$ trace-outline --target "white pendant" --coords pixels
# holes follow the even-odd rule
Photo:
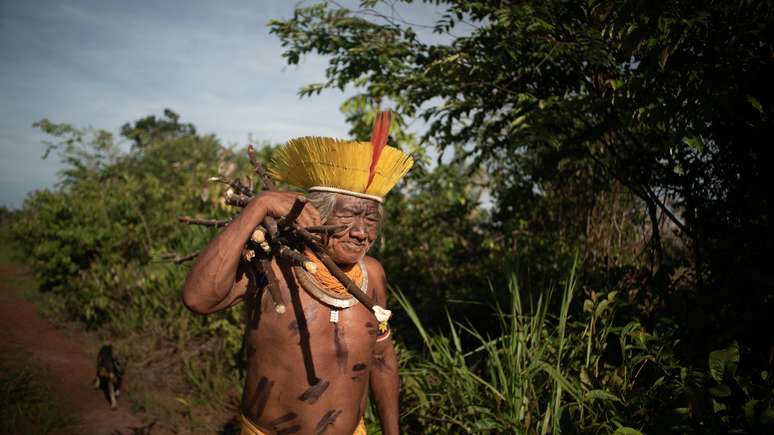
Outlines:
[[[338,323],[339,319],[339,310],[333,309],[332,309],[330,311],[330,322],[333,323]]]

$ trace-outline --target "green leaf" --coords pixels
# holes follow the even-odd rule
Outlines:
[[[746,95],[746,100],[757,110],[763,115],[764,111],[762,105],[757,99],[750,95]]]
[[[688,147],[697,152],[704,152],[705,146],[701,138],[696,136],[692,136],[690,137],[684,137],[682,140]]]
[[[634,428],[622,426],[618,428],[614,433],[613,431],[613,435],[642,435],[642,433]]]
[[[590,391],[586,393],[586,397],[593,400],[602,400],[607,401],[622,402],[621,399],[611,393],[600,389],[590,390]]]
[[[526,119],[526,115],[521,115],[512,121],[509,125],[509,129],[511,130],[515,130],[519,129]]]
[[[665,47],[661,52],[659,59],[659,66],[660,66],[662,70],[665,66],[668,59],[670,55],[669,49]]]
[[[731,395],[731,391],[730,387],[724,384],[713,386],[709,388],[710,394],[715,397],[728,397]]]
[[[715,381],[722,383],[726,375],[730,376],[734,376],[740,358],[738,346],[735,341],[732,345],[727,348],[713,351],[709,356],[709,368],[710,374]]]
[[[609,300],[605,299],[600,302],[596,309],[595,314],[596,317],[600,317],[604,312],[607,308],[609,304]]]
[[[586,312],[592,312],[593,310],[593,303],[590,299],[586,299],[583,304],[583,311]]]
[[[616,79],[609,79],[608,82],[614,91],[618,89],[624,85],[624,83],[622,80]]]
[[[475,429],[482,430],[492,430],[500,428],[496,421],[490,418],[484,418],[476,421],[473,425]]]

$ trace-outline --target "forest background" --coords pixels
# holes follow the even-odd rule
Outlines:
[[[370,0],[354,11],[329,2],[298,6],[292,18],[269,23],[291,65],[312,52],[328,56],[327,82],[307,85],[299,94],[309,98],[328,88],[357,90],[342,106],[354,138],[367,140],[376,111],[390,107],[396,115],[389,142],[417,156],[417,167],[387,198],[387,223],[371,253],[382,261],[393,289],[394,327],[402,368],[401,424],[406,433],[770,433],[774,424],[772,315],[774,282],[765,251],[772,247],[772,78],[774,74],[774,5],[769,1],[655,3],[635,1],[433,2],[446,11],[431,29],[451,42],[430,43],[418,37],[413,24],[378,12]],[[181,225],[176,216],[224,218],[239,212],[223,202],[224,186],[206,182],[210,176],[245,177],[252,172],[244,150],[224,147],[213,135],[201,135],[172,110],[124,124],[120,136],[43,120],[35,125],[53,138],[48,150],[66,163],[58,188],[31,193],[20,211],[3,211],[3,218],[36,274],[52,315],[74,320],[114,340],[129,355],[133,374],[169,378],[184,400],[148,405],[152,398],[130,395],[134,407],[170,427],[217,431],[234,415],[241,374],[241,308],[202,318],[185,310],[178,293],[188,268],[168,260],[199,250],[217,230]],[[428,127],[419,135],[408,133],[407,126],[420,118]],[[264,143],[259,156],[269,162],[274,146]],[[369,430],[378,433],[375,416],[368,410]],[[130,151],[121,152],[120,141],[130,141]],[[388,2],[399,12],[402,2]]]

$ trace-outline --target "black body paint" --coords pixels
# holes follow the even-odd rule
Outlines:
[[[267,401],[274,384],[274,381],[270,381],[265,377],[261,377],[251,398],[248,409],[252,412],[255,420],[258,420],[262,414],[266,405]]]
[[[378,370],[383,371],[390,368],[388,363],[383,355],[374,355],[373,360],[373,364]]]
[[[373,323],[367,321],[365,325],[368,333],[370,335],[376,336],[378,332],[377,328],[376,327]]]
[[[346,370],[347,361],[348,357],[348,349],[347,347],[343,329],[337,322],[334,326],[334,341],[336,354],[337,364],[339,368],[342,372]]]
[[[301,332],[308,333],[308,323],[316,319],[317,317],[317,309],[308,309],[303,312],[304,319],[300,324],[298,320],[294,320],[289,323],[288,328],[293,336],[298,336]]]
[[[301,426],[297,424],[283,429],[279,429],[278,426],[284,423],[289,422],[297,418],[297,414],[293,412],[290,412],[270,422],[269,425],[271,425],[273,429],[277,431],[277,434],[290,434],[298,432],[301,430]]]
[[[298,400],[305,402],[309,404],[314,404],[323,394],[327,389],[329,385],[329,381],[321,380],[314,385],[313,385],[306,390],[303,394],[298,397]]]
[[[296,283],[294,274],[287,263],[283,262],[279,262],[280,268],[284,279],[288,286],[291,299],[291,303],[298,327],[299,335],[299,344],[302,353],[308,384],[312,386],[310,389],[322,381],[317,377],[312,356],[310,342],[310,335],[308,330],[307,323],[299,293],[299,288]]]
[[[333,425],[336,419],[342,412],[342,410],[329,410],[320,420],[317,425],[315,429],[315,435],[319,434],[325,431],[329,426]]]
[[[367,366],[366,364],[361,362],[356,364],[352,367],[353,372],[355,372],[351,379],[354,381],[358,380],[365,379],[368,373],[366,370]]]
[[[246,294],[246,303],[248,319],[247,320],[247,329],[252,330],[257,329],[260,322],[261,308],[261,298],[264,289],[267,283],[264,273],[259,274],[251,267],[242,268],[238,268],[238,274],[246,274],[248,278],[248,290]],[[241,279],[239,275],[237,279]]]
[[[270,422],[269,423],[270,426],[274,427],[280,425],[280,424],[288,422],[297,418],[297,414],[293,412],[290,412]]]

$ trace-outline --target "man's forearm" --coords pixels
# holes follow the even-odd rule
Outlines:
[[[399,375],[397,358],[391,341],[382,353],[374,355],[370,377],[370,383],[373,397],[382,425],[384,435],[393,435],[399,433]]]
[[[266,215],[266,206],[256,198],[219,234],[210,242],[198,256],[190,271],[183,288],[183,299],[185,304],[194,311],[202,313],[208,313],[224,308],[230,304],[228,297],[235,280],[236,273],[244,244],[254,229],[263,219]]]

